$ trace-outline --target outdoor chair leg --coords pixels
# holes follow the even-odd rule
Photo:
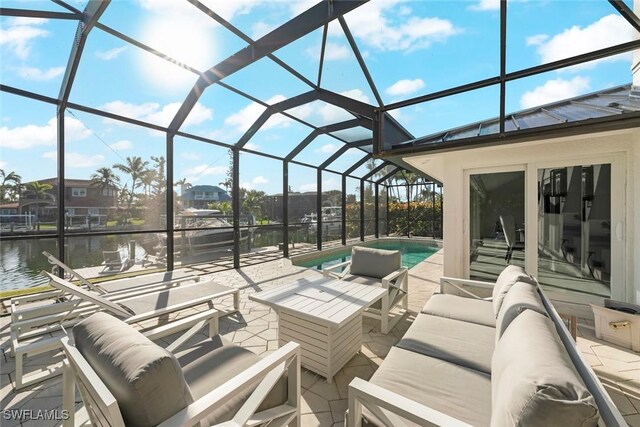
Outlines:
[[[385,293],[382,298],[381,321],[381,332],[384,334],[388,334],[389,330],[389,297],[388,293]]]
[[[76,388],[75,381],[75,375],[69,363],[65,359],[63,369],[63,410],[67,411],[68,418],[63,423],[63,427],[73,427],[75,423],[74,417],[75,415],[75,392]]]

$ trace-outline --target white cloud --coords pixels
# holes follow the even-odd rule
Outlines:
[[[54,67],[44,70],[34,67],[25,66],[17,68],[17,74],[21,77],[28,80],[41,81],[46,81],[51,80],[63,74],[66,68],[62,67]]]
[[[187,181],[193,184],[198,181],[199,181],[200,177],[214,176],[218,176],[223,177],[227,172],[227,166],[213,166],[205,164],[201,164],[191,168],[186,169],[181,175],[186,177]],[[217,183],[212,184],[217,186]]]
[[[410,7],[406,6],[402,6],[399,8],[397,13],[401,16],[406,16],[411,14],[412,13],[412,9]]]
[[[182,103],[177,102],[168,104],[161,107],[158,103],[133,104],[118,100],[110,102],[99,107],[106,111],[123,116],[164,126],[168,126],[176,114]],[[197,102],[185,121],[184,126],[199,124],[213,117],[213,111]]]
[[[390,95],[394,96],[403,95],[407,95],[425,87],[425,82],[421,79],[418,78],[413,80],[405,79],[400,80],[395,83],[386,89],[385,92]]]
[[[315,150],[316,153],[331,154],[336,152],[338,148],[337,144],[328,143],[319,148]]]
[[[327,104],[319,109],[319,113],[324,123],[329,123],[350,120],[355,117],[343,109],[331,104]],[[359,89],[348,90],[340,93],[340,94],[359,101],[366,103],[370,102],[369,98]]]
[[[109,147],[115,150],[129,150],[133,148],[133,144],[131,141],[127,140],[121,140],[109,145],[111,146]]]
[[[6,126],[0,127],[0,147],[12,149],[27,149],[40,146],[52,146],[56,144],[57,138],[57,119],[54,117],[48,121],[46,125],[40,126],[32,124],[10,128]],[[85,128],[81,122],[72,117],[65,117],[65,135],[66,141],[70,142],[80,140],[87,137],[91,134],[89,130]]]
[[[182,152],[180,155],[181,158],[188,160],[199,160],[201,159],[201,155],[197,153],[193,152]]]
[[[586,53],[632,40],[632,28],[620,15],[610,14],[583,28],[579,26],[574,26],[552,37],[546,41],[539,43],[537,50],[542,64]],[[612,61],[631,58],[629,53],[606,58],[599,61]],[[572,69],[593,67],[595,62],[574,67]],[[541,34],[533,37],[541,37]]]
[[[8,164],[4,161],[0,160],[0,168],[2,168],[2,169],[6,167],[7,165]]]
[[[550,35],[544,34],[539,34],[531,36],[530,36],[526,38],[526,45],[529,46],[536,46],[540,45],[547,40],[548,40],[549,36]]]
[[[258,185],[265,184],[269,182],[268,179],[263,176],[257,176],[251,180],[252,184]]]
[[[226,20],[231,20],[237,16],[250,13],[253,8],[262,4],[266,3],[266,1],[254,0],[236,0],[230,1],[208,0],[202,0],[202,3],[218,14]],[[151,3],[155,3],[155,0],[147,0]],[[167,1],[176,1],[174,0],[164,0]]]
[[[251,142],[247,142],[244,146],[244,148],[251,150],[257,151],[259,149],[259,145],[256,144]]]
[[[34,41],[38,38],[50,36],[50,32],[36,26],[46,23],[46,19],[15,18],[10,20],[8,26],[4,28],[0,28],[0,45],[5,46],[19,58],[24,60],[28,58]]]
[[[126,50],[128,46],[124,45],[126,46],[123,46],[104,51],[96,51],[95,54],[98,58],[105,61],[109,61],[117,58],[120,54]]]
[[[590,88],[590,79],[583,77],[577,76],[570,80],[556,79],[547,81],[545,84],[523,94],[520,100],[521,107],[526,109],[574,97],[587,92]]]
[[[488,11],[499,10],[500,8],[500,0],[481,0],[477,3],[469,6],[468,8],[469,10],[478,11]]]
[[[317,184],[315,183],[307,183],[309,184],[304,184],[299,186],[299,190],[300,192],[315,191],[317,190]]]
[[[227,117],[224,122],[227,125],[235,127],[236,131],[241,132],[248,130],[264,111],[265,107],[255,102],[251,103],[237,112]],[[281,114],[273,114],[261,128],[262,129],[268,129],[278,127],[286,127],[290,125],[292,120]],[[287,99],[285,96],[278,94],[266,101],[267,104],[272,105]],[[304,108],[297,111],[307,115]],[[305,118],[298,115],[296,117]]]
[[[388,0],[386,1],[370,2],[363,5],[351,12],[345,17],[353,34],[357,37],[366,45],[382,51],[404,51],[408,52],[428,48],[433,42],[442,42],[452,36],[460,33],[461,29],[455,27],[451,21],[435,17],[412,17],[408,19],[402,17],[394,23],[391,15],[395,11],[400,0]],[[337,25],[332,27],[331,35],[342,34]]]
[[[65,152],[65,165],[68,167],[85,168],[89,168],[98,166],[103,164],[105,159],[103,155],[96,155],[90,156],[75,152]],[[53,160],[57,159],[57,151],[51,151],[49,152],[45,152],[42,157]]]
[[[318,3],[318,0],[298,0],[296,1],[290,1],[289,4],[291,13],[294,17],[302,13]]]
[[[334,177],[322,181],[322,192],[327,191],[340,189],[341,185]],[[298,187],[298,191],[302,192],[313,191],[317,191],[317,182],[312,182],[314,183],[303,184]]]
[[[274,30],[278,26],[273,24],[269,24],[263,21],[259,21],[251,25],[251,38],[256,40],[269,33]]]
[[[331,61],[344,60],[351,57],[351,49],[346,45],[338,43],[330,42],[328,41],[325,46],[324,61]],[[313,47],[307,48],[305,52],[312,58],[317,58],[321,50],[320,44]]]
[[[166,126],[169,125],[175,116],[182,104],[183,103],[178,102],[165,105],[162,109],[148,115],[146,120],[153,122],[162,124]],[[199,124],[207,120],[210,120],[213,116],[213,111],[205,107],[200,103],[196,103],[184,122],[184,126]]]
[[[248,190],[253,190],[255,189],[255,185],[250,182],[241,182],[240,185],[240,187],[245,189]]]

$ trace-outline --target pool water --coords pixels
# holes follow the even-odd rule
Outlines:
[[[397,242],[377,242],[365,246],[368,247],[390,250],[400,250],[402,257],[402,263],[403,267],[411,268],[432,255],[439,250],[439,248],[424,245],[408,244]],[[296,265],[320,270],[350,260],[351,256],[351,247],[342,251],[333,254],[296,263]]]

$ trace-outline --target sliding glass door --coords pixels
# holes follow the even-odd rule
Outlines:
[[[525,267],[525,171],[509,171],[508,172],[476,173],[469,173],[469,278],[479,280],[495,280],[506,265],[513,264]]]
[[[545,288],[554,291],[571,291],[598,297],[611,297],[612,251],[612,210],[612,172],[610,164],[590,164],[567,167],[538,169],[538,279]]]

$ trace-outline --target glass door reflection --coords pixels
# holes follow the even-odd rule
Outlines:
[[[473,279],[494,281],[507,264],[512,264],[524,267],[525,259],[524,245],[525,239],[524,227],[525,217],[525,171],[473,174],[469,176],[470,194],[469,227],[470,244],[469,265],[469,277]]]
[[[602,297],[610,297],[611,255],[611,164],[598,164],[538,170],[538,278],[541,284],[550,289],[577,292]]]

